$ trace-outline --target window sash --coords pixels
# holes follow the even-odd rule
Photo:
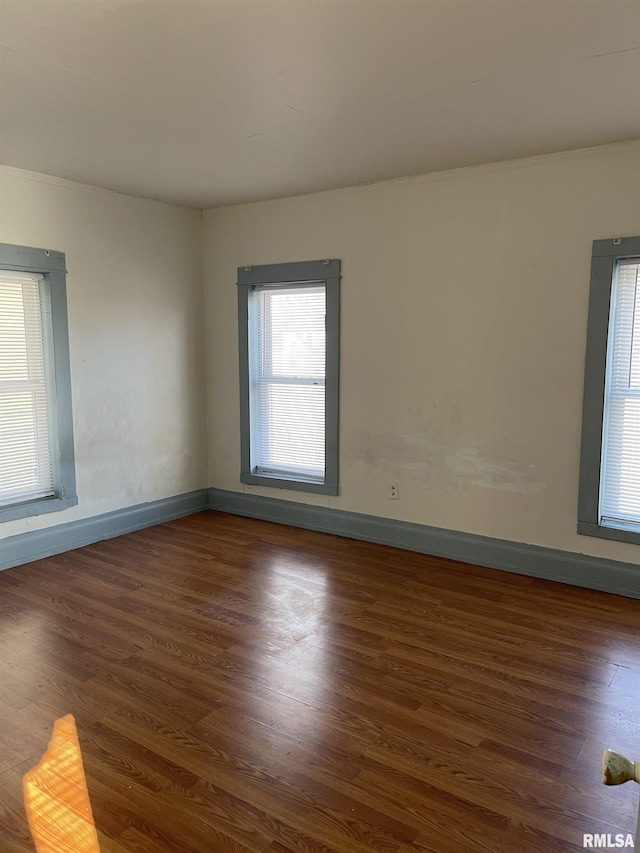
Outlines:
[[[0,507],[54,495],[54,476],[52,460],[52,430],[51,403],[52,387],[49,357],[51,350],[50,327],[50,307],[45,280],[41,274],[0,270]]]
[[[602,526],[640,531],[640,258],[620,259],[615,266],[612,284],[608,330],[599,503],[599,522]]]
[[[249,301],[249,381],[251,433],[251,469],[254,474],[318,484],[325,483],[326,447],[326,418],[325,405],[326,383],[326,288],[324,282],[305,282],[276,286],[258,286],[253,288]]]

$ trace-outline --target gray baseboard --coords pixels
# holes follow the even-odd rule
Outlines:
[[[214,489],[203,489],[39,530],[30,531],[0,540],[0,570],[12,567],[191,514],[209,508],[230,513],[377,543],[517,573],[633,597],[640,598],[640,566],[568,552],[374,516],[248,494]]]
[[[213,489],[209,491],[209,505],[211,509],[377,543],[521,574],[632,597],[640,599],[640,566],[569,552],[379,517],[248,494]]]
[[[0,570],[8,568],[80,547],[207,509],[209,504],[208,489],[202,489],[191,492],[121,509],[84,519],[64,523],[39,530],[30,531],[0,540]]]

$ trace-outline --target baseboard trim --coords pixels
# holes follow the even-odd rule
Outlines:
[[[640,568],[636,565],[564,551],[374,516],[260,496],[210,488],[195,491],[117,510],[100,515],[8,537],[0,542],[0,570],[23,564],[185,516],[208,508],[230,513],[405,549],[545,579],[632,597],[640,599]]]
[[[211,509],[377,543],[507,571],[640,599],[640,569],[636,565],[564,551],[374,516],[260,496],[210,488],[208,505]]]
[[[207,488],[117,510],[100,515],[61,524],[8,537],[0,542],[0,570],[30,562],[87,545],[208,509],[209,497]]]

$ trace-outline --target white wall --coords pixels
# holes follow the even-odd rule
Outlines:
[[[622,560],[637,563],[637,547],[577,536],[576,521],[583,373],[592,239],[640,234],[640,144],[627,144],[469,169],[296,198],[208,211],[204,221],[204,241],[209,461],[209,485],[228,490],[251,492]],[[341,440],[341,495],[335,498],[245,486],[239,483],[239,439],[236,282],[236,266],[327,258],[342,259]],[[388,501],[387,484],[399,480],[400,501]]]
[[[204,362],[202,316],[201,218],[198,212],[0,166],[0,242],[57,250],[66,253],[72,387],[79,505],[69,510],[1,524],[0,538],[206,487],[206,443],[204,403]]]
[[[209,484],[222,489],[248,491],[637,563],[637,547],[579,536],[575,532],[583,371],[591,240],[640,233],[640,143],[632,143],[207,212],[203,223],[207,381],[205,387],[202,320],[201,219],[197,212],[0,166],[0,241],[65,251],[67,258],[72,382],[79,505],[67,511],[1,524],[2,537],[185,492],[207,485],[207,438],[209,445]],[[239,455],[236,266],[326,257],[342,258],[341,494],[336,498],[243,486],[239,482]],[[391,503],[385,495],[390,480],[400,481],[400,501]]]

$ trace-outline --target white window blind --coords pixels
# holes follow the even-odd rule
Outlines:
[[[605,391],[600,496],[600,522],[603,526],[620,527],[640,531],[640,259],[618,260],[614,274],[610,311]]]
[[[0,270],[0,506],[53,495],[47,379],[45,328],[43,323],[46,295],[42,286],[43,276]]]
[[[293,477],[315,483],[325,482],[325,460],[326,289],[323,282],[274,287],[262,286],[254,288],[249,301],[249,321],[250,335],[249,370],[251,417],[251,464],[254,472],[275,477]]]

